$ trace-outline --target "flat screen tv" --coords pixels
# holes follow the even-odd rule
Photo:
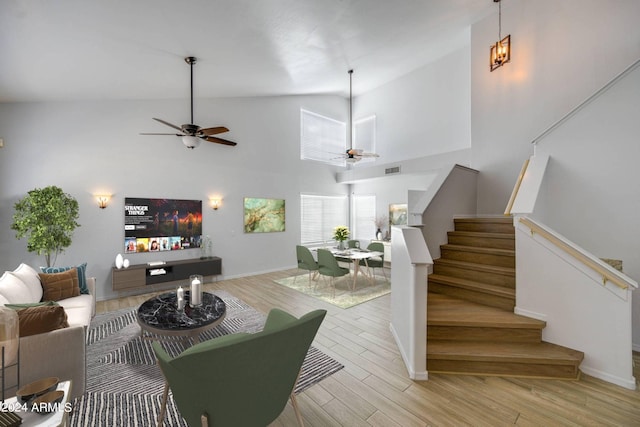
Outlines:
[[[156,252],[199,248],[201,244],[202,228],[202,200],[194,200],[161,199],[139,198],[125,198],[124,212],[125,246],[125,253]]]

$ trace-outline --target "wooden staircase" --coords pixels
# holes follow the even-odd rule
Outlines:
[[[433,372],[574,379],[579,378],[579,366],[584,356],[581,352],[542,341],[542,329],[546,326],[545,322],[514,314],[515,298],[515,234],[512,218],[454,218],[455,230],[448,233],[448,244],[441,245],[441,258],[434,261],[434,272],[428,277],[429,287],[427,314],[427,370]]]

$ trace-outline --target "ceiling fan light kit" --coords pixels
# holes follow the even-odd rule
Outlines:
[[[231,146],[237,145],[237,143],[232,141],[227,140],[213,136],[222,133],[227,132],[230,130],[223,126],[204,128],[194,124],[193,103],[193,65],[197,62],[197,58],[193,57],[186,57],[185,61],[190,67],[190,95],[191,117],[191,123],[178,126],[158,118],[153,119],[182,133],[142,133],[142,135],[168,135],[181,137],[182,142],[187,148],[192,149],[197,148],[203,140],[215,143]]]

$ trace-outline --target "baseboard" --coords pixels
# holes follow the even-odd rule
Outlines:
[[[583,364],[579,367],[581,371],[586,374],[602,380],[625,388],[631,390],[636,390],[636,381],[635,377],[631,376],[630,378],[623,378],[595,369],[588,367]]]
[[[428,371],[420,372],[415,372],[412,367],[402,345],[394,327],[392,323],[390,323],[390,330],[393,336],[402,358],[409,374],[409,378],[413,380],[420,381],[424,381],[428,380]]]
[[[520,315],[531,318],[547,322],[547,316],[544,314],[535,312],[525,309],[516,306],[514,309],[514,313]]]

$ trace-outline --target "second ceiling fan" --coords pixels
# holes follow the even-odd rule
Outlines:
[[[365,152],[364,150],[360,149],[353,148],[353,143],[352,139],[353,133],[352,108],[352,81],[353,69],[348,70],[349,76],[349,125],[348,129],[349,135],[349,148],[345,151],[344,158],[347,163],[355,163],[359,161],[364,158],[376,158],[380,156],[375,153]]]
[[[180,133],[141,133],[141,135],[169,135],[181,137],[183,144],[188,148],[192,149],[198,147],[202,140],[230,146],[234,146],[238,143],[213,136],[219,134],[230,131],[229,129],[223,126],[204,128],[194,124],[193,113],[193,66],[197,60],[195,57],[186,57],[185,60],[190,66],[191,76],[190,96],[191,108],[191,123],[178,126],[158,118],[152,118],[165,125],[180,131]]]

